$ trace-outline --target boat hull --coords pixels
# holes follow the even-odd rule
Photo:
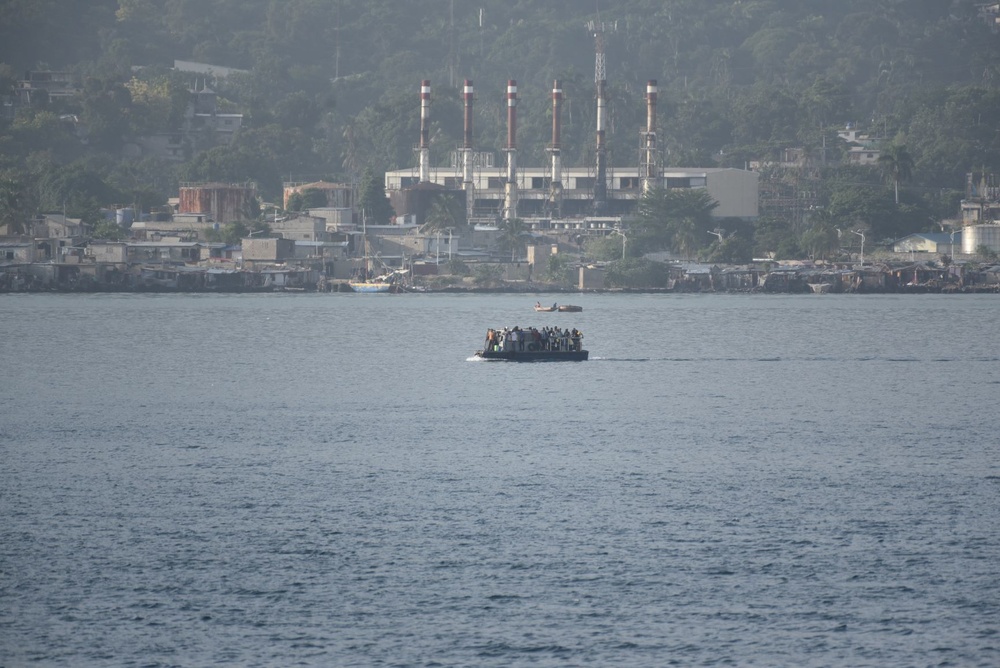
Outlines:
[[[579,361],[587,361],[590,352],[586,350],[574,351],[487,351],[476,351],[476,357],[493,361],[536,362]]]
[[[380,282],[350,282],[349,285],[354,292],[365,293],[384,293],[389,292],[393,289],[393,284]]]

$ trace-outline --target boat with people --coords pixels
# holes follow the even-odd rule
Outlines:
[[[576,329],[553,327],[536,328],[515,326],[511,328],[488,329],[483,350],[476,351],[475,357],[487,360],[526,362],[538,361],[586,361],[590,352],[582,348],[583,333]]]
[[[534,309],[537,312],[553,312],[557,311],[558,307],[555,302],[551,307],[547,306],[543,306],[540,302],[536,302]]]

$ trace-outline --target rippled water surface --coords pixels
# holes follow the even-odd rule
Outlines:
[[[1000,387],[997,296],[711,296],[573,295],[583,313],[535,314],[536,295],[332,295],[255,296],[15,295],[0,298],[0,665],[393,665],[577,665],[992,666],[1000,664],[1000,466],[997,455]],[[487,327],[512,324],[578,326],[592,355],[586,363],[520,364],[471,361]]]

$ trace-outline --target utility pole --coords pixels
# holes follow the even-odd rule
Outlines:
[[[863,268],[864,264],[864,251],[865,235],[863,231],[857,230],[858,231],[852,230],[852,234],[853,233],[861,237],[860,264]]]

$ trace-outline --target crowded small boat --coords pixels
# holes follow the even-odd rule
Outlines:
[[[476,357],[492,360],[523,361],[583,361],[588,359],[589,352],[582,348],[583,333],[574,328],[544,327],[540,329],[533,327],[522,328],[517,325],[511,328],[488,329],[483,349],[476,352]]]

